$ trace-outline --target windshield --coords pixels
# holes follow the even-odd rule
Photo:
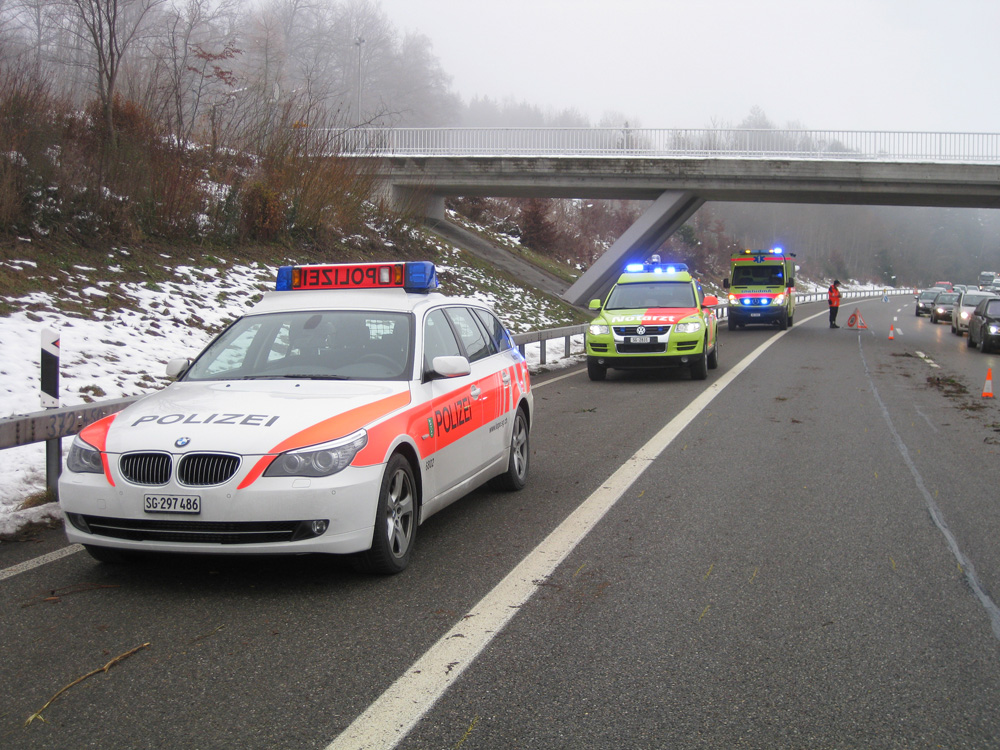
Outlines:
[[[940,290],[935,290],[931,291],[925,291],[921,293],[919,298],[922,300],[932,300],[936,298],[939,293],[940,295]]]
[[[765,265],[759,264],[747,265],[738,265],[734,270],[732,284],[734,286],[780,286],[784,284],[783,265]]]
[[[956,293],[948,293],[946,294],[942,294],[937,297],[937,304],[954,304],[957,302],[959,295]]]
[[[618,284],[612,291],[604,309],[671,308],[691,308],[696,306],[694,291],[691,282],[650,282]]]
[[[353,311],[289,311],[241,318],[220,335],[197,359],[183,379],[189,381],[250,379],[408,380],[412,369],[412,316],[404,313]]]
[[[974,307],[980,303],[983,300],[993,295],[987,294],[983,294],[967,293],[962,298],[961,303],[963,307],[967,306]]]

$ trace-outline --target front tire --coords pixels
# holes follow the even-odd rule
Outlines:
[[[989,341],[987,334],[982,333],[981,338],[978,343],[979,351],[985,354],[992,352],[992,347]]]
[[[519,408],[515,414],[510,445],[510,455],[506,472],[494,478],[492,484],[497,488],[510,491],[520,491],[526,484],[529,462],[529,425],[524,409]]]
[[[707,379],[708,371],[708,359],[707,355],[701,355],[696,362],[691,364],[690,369],[691,380],[703,380]]]
[[[371,549],[357,554],[353,561],[356,569],[362,572],[390,575],[402,572],[408,565],[417,535],[417,514],[418,504],[412,467],[405,457],[396,452],[389,460],[381,483]]]
[[[717,369],[719,364],[719,344],[718,337],[716,337],[716,344],[712,351],[707,358],[707,369]]]
[[[601,365],[594,359],[588,358],[587,364],[588,376],[591,381],[602,381],[606,379],[607,369],[605,366]]]

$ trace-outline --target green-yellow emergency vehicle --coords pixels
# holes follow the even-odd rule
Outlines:
[[[795,308],[794,277],[795,273],[794,254],[785,252],[781,247],[764,250],[747,250],[731,255],[729,278],[723,281],[724,288],[728,290],[727,320],[729,331],[749,324],[762,324],[777,325],[782,331],[793,324]]]
[[[632,264],[622,274],[604,302],[594,298],[588,307],[597,313],[585,336],[588,370],[590,380],[604,380],[608,369],[687,367],[693,379],[705,379],[709,370],[719,366],[718,321],[713,307],[719,304],[715,295],[704,295],[701,286],[688,272],[684,264]]]

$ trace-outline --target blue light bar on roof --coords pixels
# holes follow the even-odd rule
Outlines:
[[[687,265],[682,263],[672,263],[668,264],[652,263],[634,263],[626,265],[625,270],[628,273],[666,273],[671,274],[688,271]]]
[[[426,292],[438,287],[435,265],[427,261],[386,263],[285,266],[279,268],[275,288],[279,291],[301,290],[374,289],[401,288],[410,292]]]

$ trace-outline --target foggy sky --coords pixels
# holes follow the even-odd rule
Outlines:
[[[756,105],[780,128],[792,125],[815,129],[1000,132],[1000,103],[997,78],[1000,71],[1000,1],[991,0],[379,0],[382,8],[399,33],[418,31],[429,38],[454,91],[467,101],[474,96],[523,101],[554,112],[575,107],[595,125],[609,112],[620,112],[635,127],[663,128],[737,126]]]

